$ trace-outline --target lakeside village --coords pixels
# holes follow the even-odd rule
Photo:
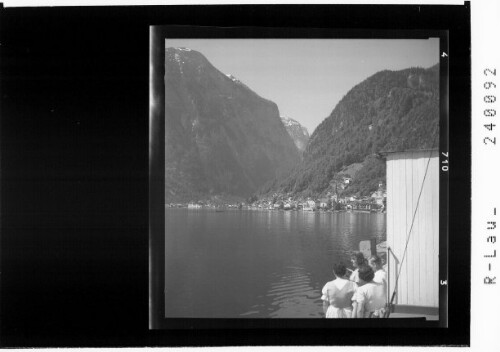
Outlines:
[[[317,197],[307,197],[295,196],[290,193],[285,194],[281,193],[277,193],[259,198],[255,196],[250,197],[247,201],[230,201],[221,196],[216,196],[209,200],[190,201],[189,203],[172,203],[166,204],[166,207],[175,208],[187,208],[192,209],[211,208],[220,211],[227,209],[275,210],[296,211],[322,211],[339,212],[348,211],[373,212],[386,213],[386,206],[387,194],[382,182],[380,181],[378,189],[369,196],[362,196],[351,195],[347,196],[339,195],[337,188],[333,191]],[[344,178],[341,190],[347,188],[352,178]]]

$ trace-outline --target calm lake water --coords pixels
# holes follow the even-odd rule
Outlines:
[[[166,264],[165,317],[226,318],[323,318],[321,295],[321,290],[325,283],[333,279],[332,266],[337,260],[349,264],[349,252],[358,249],[359,241],[375,237],[380,241],[384,241],[386,228],[385,214],[367,213],[345,213],[251,210],[228,210],[216,213],[213,209],[183,209],[167,208],[166,213],[166,237],[165,242]]]

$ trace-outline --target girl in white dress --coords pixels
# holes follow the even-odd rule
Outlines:
[[[372,269],[374,273],[374,277],[373,280],[375,283],[379,283],[383,284],[384,288],[385,295],[387,295],[387,274],[383,268],[382,265],[382,261],[380,257],[376,255],[373,255],[369,258],[368,263],[369,265]]]
[[[326,318],[350,318],[352,313],[352,297],[356,290],[356,284],[349,280],[345,279],[346,267],[340,263],[335,265],[333,269],[335,279],[327,283],[322,290],[323,305]]]
[[[354,268],[354,269],[351,273],[349,279],[357,284],[359,281],[358,271],[359,267],[365,264],[366,264],[366,260],[364,256],[361,252],[354,252],[351,256],[351,262]]]
[[[352,318],[380,318],[384,316],[386,301],[386,297],[383,284],[374,282],[374,273],[371,267],[366,265],[359,268],[359,286],[353,298],[353,311]]]

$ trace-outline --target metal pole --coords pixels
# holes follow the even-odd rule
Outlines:
[[[384,318],[389,318],[391,309],[392,307],[391,308],[390,293],[389,295],[390,289],[390,254],[391,250],[389,246],[387,246],[387,301],[386,308],[387,308],[385,313]]]
[[[389,303],[390,296],[389,291],[390,293],[390,252],[391,250],[389,246],[387,248],[387,302]]]

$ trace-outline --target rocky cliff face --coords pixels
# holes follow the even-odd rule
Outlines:
[[[309,134],[307,129],[295,120],[287,117],[281,117],[283,123],[288,133],[293,140],[299,151],[303,152],[307,145],[309,138]]]
[[[276,177],[283,177],[300,161],[299,153],[282,122],[276,104],[259,96],[235,77],[221,73],[199,52],[185,48],[168,48],[165,52],[165,118],[166,202],[187,201],[222,194],[246,197],[254,192],[267,181]]]

